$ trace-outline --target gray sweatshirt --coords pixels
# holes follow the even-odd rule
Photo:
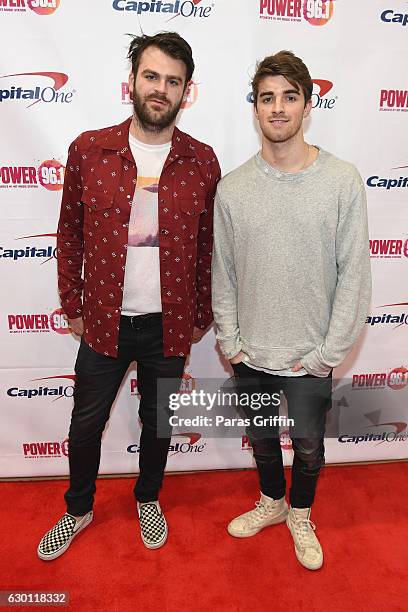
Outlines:
[[[319,148],[317,159],[307,169],[295,174],[278,171],[265,162],[259,153],[222,179],[218,185],[215,203],[212,304],[219,345],[226,358],[232,358],[242,349],[246,361],[256,366],[277,370],[292,368],[299,359],[309,373],[323,377],[343,361],[362,329],[366,318],[371,294],[371,283],[367,213],[364,185],[356,168]]]

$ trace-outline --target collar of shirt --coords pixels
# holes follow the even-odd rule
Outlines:
[[[121,155],[131,161],[135,162],[129,146],[129,130],[132,117],[128,117],[125,121],[111,129],[106,135],[106,133],[95,139],[95,143],[104,149],[108,149],[116,151],[118,155]],[[175,126],[172,138],[172,142],[168,159],[167,160],[165,166],[173,162],[180,157],[190,157],[195,155],[195,149],[187,135]]]

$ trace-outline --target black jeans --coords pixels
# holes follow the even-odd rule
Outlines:
[[[314,500],[319,473],[324,463],[324,439],[326,415],[331,406],[331,394],[332,380],[331,375],[326,378],[315,377],[309,374],[301,377],[286,377],[276,376],[252,369],[241,362],[232,366],[237,380],[238,394],[266,393],[270,396],[282,393],[286,396],[288,407],[288,418],[293,419],[295,425],[289,429],[294,455],[292,470],[292,482],[290,492],[290,503],[293,508],[310,508]],[[278,425],[260,427],[252,422],[255,415],[265,418],[279,414],[279,404],[275,407],[267,406],[255,411],[250,408],[243,408],[246,416],[250,418],[252,424],[246,429],[250,439],[260,479],[260,487],[263,494],[276,499],[283,498],[286,487]]]
[[[177,392],[185,365],[185,357],[164,357],[161,313],[135,317],[121,317],[118,345],[119,349],[117,359],[94,352],[82,338],[75,366],[76,379],[74,395],[74,403],[69,434],[70,485],[65,495],[68,513],[75,515],[84,515],[92,509],[96,488],[95,483],[99,469],[102,433],[109,418],[111,407],[128,367],[133,360],[137,361],[137,377],[140,396],[139,414],[142,424],[139,463],[140,473],[134,490],[137,500],[142,502],[157,500],[162,483],[169,445],[170,438],[157,438],[157,413],[158,399],[158,379],[172,379],[170,392]]]

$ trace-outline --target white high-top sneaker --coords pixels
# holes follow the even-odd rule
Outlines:
[[[255,509],[249,511],[237,517],[230,522],[228,526],[228,531],[230,535],[241,538],[253,536],[264,528],[268,526],[280,523],[285,521],[288,511],[288,507],[284,497],[278,500],[276,500],[261,493],[260,501],[255,502]]]
[[[320,544],[314,532],[316,528],[315,524],[310,519],[310,508],[299,509],[290,507],[286,522],[294,540],[295,552],[298,559],[301,564],[308,569],[313,570],[319,569],[323,563],[323,552]]]

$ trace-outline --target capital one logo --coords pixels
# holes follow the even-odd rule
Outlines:
[[[4,88],[0,89],[0,103],[12,103],[21,102],[25,103],[29,102],[26,107],[28,108],[38,103],[42,102],[47,104],[52,103],[67,104],[71,103],[75,90],[67,91],[62,89],[68,81],[69,77],[65,73],[53,72],[30,72],[26,73],[19,73],[4,75],[0,76],[0,79],[6,79],[5,83],[1,82]],[[13,79],[11,83],[7,79]]]
[[[381,177],[378,175],[373,175],[368,178],[366,183],[368,187],[383,188],[387,190],[398,188],[408,188],[408,176],[390,177]],[[390,169],[392,170],[405,170],[408,166],[406,165],[396,167]]]
[[[387,9],[382,12],[380,17],[382,21],[386,23],[397,24],[404,27],[408,25],[408,13],[398,13],[391,9]]]
[[[337,100],[337,96],[333,97],[328,95],[333,87],[333,83],[330,81],[322,79],[313,79],[313,91],[311,99],[312,101],[312,108],[325,109],[332,109],[335,104]]]
[[[183,438],[187,438],[187,441],[181,442],[171,443],[169,447],[169,457],[179,454],[189,454],[200,453],[204,451],[206,444],[198,444],[198,442],[201,438],[201,434],[194,432],[185,432],[187,433],[174,434],[173,437]]]
[[[3,246],[0,246],[0,258],[13,263],[21,260],[26,261],[32,259],[41,260],[41,266],[53,259],[56,259],[56,247],[51,245],[43,247],[31,246],[27,245],[22,248],[7,248]],[[57,234],[55,233],[50,233],[48,234],[25,236],[15,240],[24,240],[34,238],[40,238],[49,237],[56,238]]]
[[[32,380],[29,382],[36,382],[40,381],[43,384],[32,386],[29,388],[12,387],[7,390],[7,394],[9,397],[28,400],[40,397],[53,397],[54,402],[64,397],[67,398],[71,398],[74,393],[74,387],[75,375],[59,375],[57,376],[50,376]],[[61,384],[60,380],[70,380],[71,384]],[[42,381],[52,381],[43,383]]]
[[[49,15],[54,13],[59,8],[60,0],[0,0],[0,12],[26,12],[27,7],[35,13],[39,15]]]
[[[385,313],[381,315],[371,315],[367,317],[365,323],[373,327],[380,325],[393,325],[393,329],[397,329],[404,325],[408,325],[408,314],[405,312],[400,313],[402,314],[392,313]],[[404,312],[408,306],[408,302],[403,302],[401,303],[396,303],[388,304],[377,307],[377,308],[400,307],[405,307]]]
[[[324,79],[312,79],[313,85],[313,92],[311,97],[312,105],[312,109],[332,109],[337,101],[337,96],[333,97],[328,95],[333,87],[333,83],[331,81]],[[254,103],[254,99],[253,92],[249,92],[246,98],[249,103]]]
[[[341,443],[358,444],[370,442],[377,442],[376,446],[385,443],[396,443],[401,442],[406,443],[408,440],[407,427],[407,423],[402,421],[392,421],[380,422],[381,414],[380,410],[375,411],[364,415],[371,425],[365,425],[363,431],[360,435],[352,434],[343,434],[337,439]],[[367,429],[375,431],[367,432]]]
[[[184,94],[183,99],[181,106],[182,109],[186,109],[191,107],[197,101],[198,95],[198,85],[195,81],[190,81],[187,85],[186,90]],[[127,105],[132,104],[132,96],[129,90],[129,86],[128,82],[123,81],[121,84],[121,98],[122,104]]]
[[[285,22],[301,22],[303,19],[313,26],[321,26],[326,25],[333,15],[334,0],[259,0],[259,18]]]
[[[117,11],[128,11],[136,13],[137,15],[148,14],[156,14],[160,13],[168,17],[167,22],[179,17],[190,18],[206,18],[210,17],[214,6],[214,2],[210,3],[204,0],[176,0],[171,2],[163,0],[137,1],[130,0],[113,0],[112,4],[112,8]]]
[[[184,433],[174,434],[173,437],[182,438],[187,440],[180,442],[171,442],[168,449],[169,457],[180,454],[180,455],[202,453],[206,447],[206,443],[198,444],[198,443],[201,438],[201,434],[196,432],[182,432]],[[127,453],[140,453],[140,444],[132,444],[127,447]]]

